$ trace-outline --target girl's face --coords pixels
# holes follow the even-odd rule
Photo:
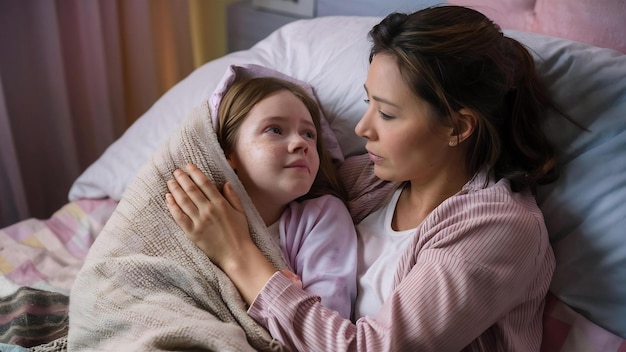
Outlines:
[[[448,144],[451,139],[451,130],[436,123],[434,113],[429,104],[413,93],[403,80],[394,58],[390,55],[376,54],[372,60],[368,73],[365,86],[367,96],[368,108],[355,128],[356,134],[367,139],[366,148],[374,165],[375,175],[384,180],[395,181],[410,181],[422,184],[430,182],[446,169],[451,159],[449,154],[452,148]]]
[[[274,205],[282,206],[309,192],[318,172],[320,162],[316,146],[317,134],[311,115],[303,103],[293,94],[285,89],[268,96],[255,105],[240,126],[233,151],[227,156],[232,167],[236,170],[237,174],[253,202],[259,207]]]

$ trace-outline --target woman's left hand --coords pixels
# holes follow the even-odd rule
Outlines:
[[[178,168],[174,173],[174,179],[168,181],[167,185],[169,192],[166,196],[166,204],[175,221],[184,231],[187,236],[217,265],[223,269],[227,262],[239,253],[242,244],[251,242],[247,221],[241,201],[228,182],[223,187],[224,196],[206,175],[193,164],[188,164],[186,168],[188,174]]]

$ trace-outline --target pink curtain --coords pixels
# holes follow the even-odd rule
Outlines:
[[[46,218],[68,201],[67,195],[72,182],[137,118],[142,114],[168,89],[191,72],[199,63],[195,63],[192,42],[193,29],[190,25],[190,1],[174,0],[1,0],[0,8],[0,228],[29,217]]]

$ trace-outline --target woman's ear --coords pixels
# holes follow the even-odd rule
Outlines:
[[[472,135],[475,130],[478,123],[478,115],[472,110],[467,108],[463,108],[458,111],[456,127],[452,129],[451,135],[450,137],[456,140],[457,143],[461,143]]]

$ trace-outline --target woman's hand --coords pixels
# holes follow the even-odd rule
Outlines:
[[[186,167],[188,174],[178,168],[174,173],[175,178],[167,182],[167,186],[170,193],[166,194],[166,204],[175,221],[184,231],[188,237],[218,266],[223,267],[226,261],[233,256],[233,252],[238,252],[241,243],[251,242],[248,226],[243,207],[239,198],[228,182],[224,186],[224,195],[222,195],[213,182],[194,165],[190,164]]]
[[[194,165],[190,164],[186,167],[188,174],[178,168],[174,173],[174,179],[168,181],[167,186],[170,193],[166,194],[166,204],[175,221],[183,230],[188,237],[208,256],[211,261],[222,269],[230,278],[238,289],[245,301],[250,304],[276,270],[254,243],[250,236],[247,220],[240,199],[229,183],[224,184],[223,196],[211,180]]]

